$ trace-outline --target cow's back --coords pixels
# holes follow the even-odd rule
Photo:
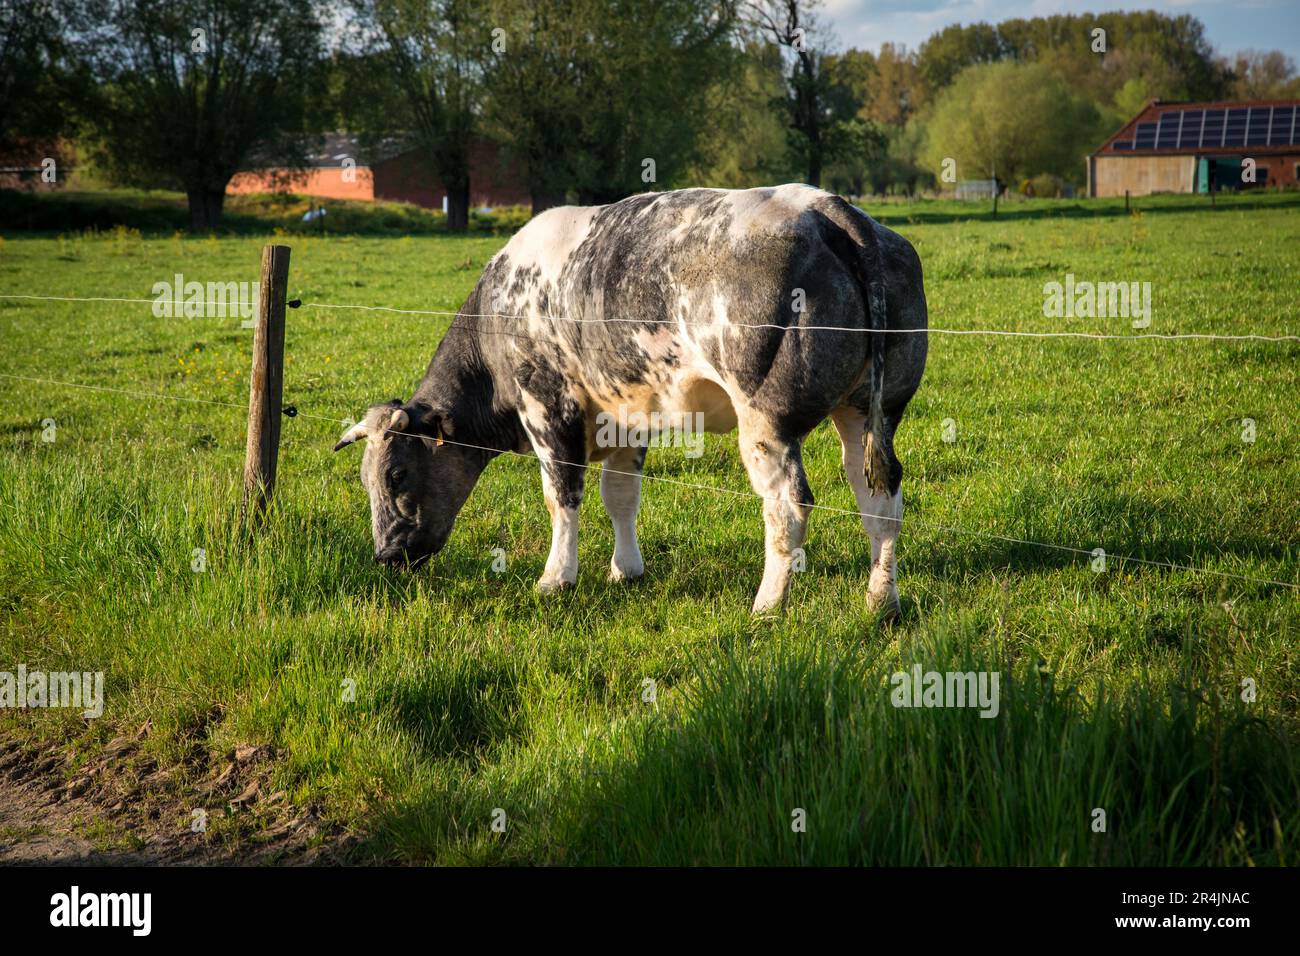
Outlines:
[[[800,432],[815,425],[839,399],[861,384],[870,352],[865,294],[840,249],[827,242],[827,231],[838,229],[825,213],[832,203],[840,217],[849,206],[825,192],[799,184],[748,190],[695,189],[644,194],[601,207],[560,207],[543,212],[520,231],[486,267],[478,299],[486,332],[494,335],[516,377],[541,369],[580,384],[594,408],[683,408],[723,390],[734,405],[755,406]],[[791,330],[798,325],[828,326],[845,332]],[[735,415],[716,416],[724,426]]]

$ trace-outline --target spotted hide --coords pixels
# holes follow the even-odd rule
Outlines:
[[[775,610],[784,603],[813,502],[800,455],[805,435],[829,416],[842,440],[842,459],[872,546],[867,604],[885,612],[897,611],[895,544],[902,518],[901,469],[892,437],[925,369],[927,313],[919,260],[911,244],[838,197],[801,185],[738,191],[698,189],[638,195],[604,207],[558,207],[535,217],[491,260],[439,346],[412,398],[374,406],[337,447],[368,436],[361,474],[371,502],[376,559],[390,563],[419,563],[444,546],[457,514],[489,460],[502,451],[534,451],[540,460],[544,495],[552,523],[551,551],[537,587],[546,593],[576,583],[578,519],[588,462],[602,461],[600,491],[616,531],[611,577],[635,578],[644,571],[635,528],[643,462],[654,431],[630,429],[611,442],[602,423],[657,414],[661,420],[697,424],[714,433],[739,429],[739,451],[754,491],[762,496],[766,560],[753,611]]]

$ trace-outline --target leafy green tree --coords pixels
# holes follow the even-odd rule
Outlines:
[[[786,117],[790,148],[800,157],[805,171],[805,183],[820,187],[824,166],[841,151],[852,146],[855,137],[842,127],[850,117],[836,116],[830,105],[833,93],[826,55],[818,49],[817,0],[746,0],[741,6],[742,20],[753,33],[776,45],[789,60],[786,92],[774,104]]]
[[[81,103],[82,114],[94,133],[94,156],[117,182],[148,187],[177,187],[187,192],[192,230],[207,230],[220,224],[227,182],[255,154],[261,163],[292,168],[305,162],[314,85],[320,63],[321,25],[315,0],[166,0],[91,0],[84,8],[94,14],[95,27],[79,39],[81,56],[101,85]]]
[[[1297,76],[1295,61],[1278,50],[1264,51],[1246,50],[1237,54],[1225,68],[1231,72],[1232,96],[1241,99],[1271,99],[1292,98],[1300,96],[1300,80]]]
[[[927,125],[927,140],[922,154],[928,168],[938,176],[946,159],[955,160],[958,179],[996,178],[1004,182],[1017,182],[1022,178],[1046,171],[1077,183],[1083,170],[1083,157],[1102,134],[1100,114],[1091,102],[1076,95],[1044,65],[1003,62],[968,67],[939,95]]]
[[[85,27],[83,11],[78,5],[64,0],[0,0],[0,142],[14,143],[20,140],[47,139],[70,132],[70,116],[66,103],[85,91],[87,78],[84,69],[78,69],[69,40],[74,32]]]
[[[916,54],[908,51],[904,46],[887,43],[882,44],[880,53],[875,62],[874,76],[861,114],[863,118],[883,127],[900,128],[906,125],[909,119],[927,104],[927,89],[921,75]]]
[[[893,131],[887,146],[884,160],[877,175],[875,188],[879,192],[901,193],[911,197],[922,187],[932,185],[936,177],[924,167],[922,156],[928,130],[919,113],[913,116],[903,127]]]
[[[920,47],[918,53],[918,70],[929,90],[934,93],[950,85],[959,72],[971,65],[996,62],[1008,56],[1005,43],[996,27],[982,22],[967,26],[951,25],[928,38]]]
[[[487,17],[504,41],[494,53],[489,75],[489,95],[484,115],[488,130],[526,167],[535,211],[561,201],[572,191],[583,202],[607,202],[657,184],[673,182],[698,158],[701,135],[711,120],[705,111],[688,106],[703,102],[710,88],[737,65],[737,52],[730,43],[735,20],[727,0],[661,0],[651,5],[637,0],[492,0]]]
[[[1215,60],[1202,23],[1190,15],[1171,16],[1153,11],[1050,16],[1007,20],[997,24],[952,25],[929,38],[919,49],[918,68],[932,93],[948,86],[962,69],[975,64],[1009,61],[1046,63],[1076,92],[1087,96],[1098,104],[1112,104],[1120,90],[1133,78],[1144,78],[1153,97],[1194,100],[1220,98],[1226,94],[1230,73]],[[1096,28],[1104,31],[1105,50],[1094,49]]]
[[[869,184],[872,170],[882,161],[888,137],[877,124],[857,117],[853,117],[836,125],[833,132],[835,139],[834,145],[829,151],[832,158],[826,168],[825,183],[831,191],[845,195],[858,196],[865,193]]]
[[[727,188],[746,188],[796,180],[802,173],[798,158],[788,147],[784,118],[770,108],[770,104],[782,96],[785,88],[785,66],[779,51],[774,45],[752,41],[745,46],[737,75],[726,77],[712,84],[703,101],[700,111],[712,119],[701,132],[697,159],[683,174],[680,185],[697,185]]]
[[[451,231],[464,231],[468,226],[470,195],[470,145],[484,91],[483,71],[492,39],[481,4],[472,0],[355,0],[360,32],[370,39],[376,78],[396,86],[405,107],[401,114],[411,122],[413,135],[434,173],[447,188],[447,225]],[[397,132],[392,125],[396,117],[369,109],[363,113],[372,134]]]

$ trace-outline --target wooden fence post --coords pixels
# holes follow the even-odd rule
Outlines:
[[[266,245],[263,249],[257,316],[254,333],[243,499],[241,514],[243,521],[256,517],[269,505],[275,484],[280,434],[287,283],[291,249],[286,246]]]

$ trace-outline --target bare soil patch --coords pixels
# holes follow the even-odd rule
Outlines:
[[[269,746],[240,745],[217,761],[201,757],[195,764],[161,769],[139,746],[150,730],[147,723],[134,736],[116,738],[97,753],[79,752],[65,745],[37,746],[0,731],[0,865],[326,865],[342,863],[353,839],[321,821],[314,807],[291,807],[284,791],[270,792],[269,780],[277,755]]]

